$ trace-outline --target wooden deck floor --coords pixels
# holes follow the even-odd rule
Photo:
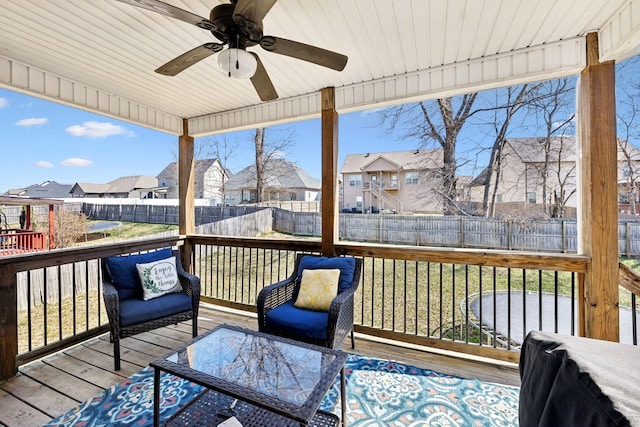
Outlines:
[[[116,373],[113,369],[113,349],[107,334],[21,367],[18,376],[8,381],[0,383],[0,425],[25,427],[42,425],[96,394],[143,368],[152,360],[191,339],[191,326],[185,323],[138,335],[121,341],[122,369]],[[445,373],[510,385],[519,385],[519,377],[516,365],[502,363],[494,364],[461,358],[369,340],[356,334],[356,352],[363,355],[394,360]],[[203,332],[221,323],[232,324],[257,330],[257,323],[255,317],[203,305],[200,310],[199,327]],[[345,343],[344,350],[351,351],[350,344]]]

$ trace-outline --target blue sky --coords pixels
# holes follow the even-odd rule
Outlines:
[[[178,137],[172,135],[8,90],[0,89],[0,130],[3,141],[1,145],[0,195],[11,188],[20,188],[50,180],[68,184],[79,182],[105,183],[122,176],[133,175],[157,176],[167,164],[176,160]],[[340,165],[346,154],[416,149],[418,144],[385,136],[379,128],[375,128],[376,117],[368,112],[340,115],[339,134],[340,141],[339,156]],[[320,119],[315,119],[281,126],[294,134],[294,143],[286,156],[287,160],[295,161],[313,176],[320,179]],[[235,172],[253,163],[251,131],[234,133],[230,136],[240,142],[240,148],[229,162],[229,168]]]

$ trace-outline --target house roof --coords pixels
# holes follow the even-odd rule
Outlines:
[[[640,43],[640,0],[573,0],[537,1],[523,0],[471,2],[431,0],[328,0],[316,1],[278,0],[263,21],[265,33],[333,50],[350,57],[345,69],[340,72],[270,52],[255,45],[247,49],[258,54],[280,97],[274,101],[261,103],[249,80],[235,80],[218,71],[215,54],[172,78],[154,73],[155,69],[189,50],[215,40],[208,31],[162,13],[158,6],[155,12],[120,1],[57,0],[53,1],[3,1],[0,17],[0,84],[5,87],[179,135],[183,130],[183,118],[187,119],[190,135],[200,136],[317,117],[321,114],[319,89],[334,86],[337,112],[357,111],[395,104],[578,74],[586,64],[586,33],[598,32],[600,61],[621,60],[636,54]],[[205,18],[221,0],[164,0],[168,3]]]
[[[197,176],[202,175],[213,165],[218,161],[217,157],[216,159],[197,159],[195,163],[195,175]],[[172,162],[167,165],[157,176],[158,179],[164,178],[168,178],[177,179],[178,173],[177,166],[177,162]],[[227,169],[227,175],[231,175],[231,174]]]
[[[351,173],[361,173],[366,166],[373,163],[379,159],[385,159],[397,165],[404,170],[409,170],[432,169],[442,167],[443,162],[442,149],[420,149],[414,150],[389,152],[350,154],[345,157],[340,173],[344,174]]]
[[[118,178],[105,184],[87,183],[76,183],[73,187],[72,191],[79,187],[85,194],[103,194],[128,193],[134,190],[141,189],[152,189],[158,187],[158,179],[155,177],[140,175],[135,176],[127,176]]]
[[[66,198],[70,197],[70,192],[73,185],[71,184],[62,184],[55,181],[46,181],[40,184],[36,184],[20,189],[12,189],[7,192],[6,195],[17,195],[22,197],[37,198]]]
[[[106,193],[109,187],[109,184],[86,183],[77,183],[73,185],[72,192],[75,192],[77,188],[81,189],[83,193],[88,194],[97,194]]]
[[[506,140],[506,145],[524,164],[539,164],[545,162],[545,153],[544,138],[534,137],[532,138],[511,138]],[[568,137],[555,137],[550,140],[550,146],[551,160],[557,162],[559,155],[562,162],[577,162],[576,149],[576,139],[572,136]],[[617,152],[617,159],[619,163],[627,160],[627,155],[631,160],[640,161],[640,150],[631,143],[624,140],[618,139]],[[470,186],[484,186],[488,175],[488,168],[485,168],[471,181]]]
[[[311,177],[307,172],[294,163],[281,159],[272,159],[267,166],[265,183],[268,188],[277,189],[302,189],[321,190],[321,180]],[[256,189],[256,176],[255,165],[250,165],[229,178],[225,185],[226,190]]]
[[[523,163],[544,163],[546,154],[545,142],[545,138],[511,138],[506,140],[506,146],[510,147],[521,159]],[[576,162],[576,142],[575,137],[570,136],[568,137],[555,137],[550,139],[549,144],[549,152],[552,158],[556,161],[560,158],[564,162]]]

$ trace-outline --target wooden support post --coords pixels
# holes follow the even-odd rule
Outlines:
[[[25,229],[30,230],[32,229],[32,210],[30,205],[26,205],[25,208]]]
[[[53,205],[49,205],[48,214],[48,223],[49,245],[49,250],[55,249],[55,241],[54,237],[55,225],[55,214],[54,207]]]
[[[321,115],[322,127],[322,208],[322,241],[321,250],[323,255],[328,256],[335,256],[335,244],[338,240],[338,192],[337,179],[338,175],[337,170],[338,164],[337,160],[338,156],[338,115],[335,109],[335,88],[329,87],[322,89],[321,93],[322,111]]]
[[[188,119],[183,119],[183,133],[179,138],[178,184],[179,190],[179,233],[182,235],[189,235],[195,233],[195,183],[194,176],[195,170],[194,147],[194,138],[188,134]],[[187,238],[181,252],[181,259],[183,267],[190,273],[191,265],[192,245]]]
[[[11,264],[3,264],[0,268],[0,309],[0,381],[14,377],[17,371],[16,357],[18,353],[18,334],[17,303],[17,283],[15,267]]]
[[[584,291],[579,312],[582,316],[579,320],[586,336],[602,340],[619,341],[619,313],[618,256],[617,157],[615,87],[615,70],[613,62],[599,63],[597,32],[587,34],[587,65],[581,74],[578,92],[578,149],[580,206],[579,211],[580,230],[578,252],[591,257],[591,262],[584,277]]]

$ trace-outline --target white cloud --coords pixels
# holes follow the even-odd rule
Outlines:
[[[22,119],[15,123],[15,125],[20,126],[26,127],[35,126],[39,126],[48,123],[48,119],[46,118],[29,118],[27,119]]]
[[[48,161],[41,160],[36,163],[36,165],[37,167],[42,168],[52,168],[54,164]]]
[[[75,158],[69,158],[62,161],[61,165],[65,166],[82,167],[88,166],[92,164],[93,164],[93,162],[87,159]]]
[[[108,122],[102,122],[88,121],[90,122],[85,122],[81,125],[76,125],[68,127],[66,131],[72,135],[81,137],[85,137],[93,139],[104,138],[116,135],[135,136],[134,133],[119,125],[115,125]]]
[[[0,97],[0,108],[4,107],[8,105],[8,100],[6,98]]]

